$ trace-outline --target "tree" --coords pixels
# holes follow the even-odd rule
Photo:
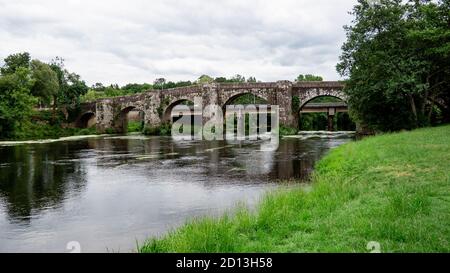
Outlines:
[[[31,59],[30,54],[26,52],[22,52],[24,53],[18,53],[10,55],[4,59],[5,64],[4,65],[0,70],[0,71],[2,75],[13,74],[19,67],[29,68]]]
[[[158,89],[162,89],[160,90],[164,89],[164,84],[166,83],[166,79],[164,78],[158,78],[154,80],[154,87]]]
[[[323,81],[323,78],[321,76],[317,76],[310,74],[305,74],[307,75],[300,74],[295,80],[296,82],[307,81]]]
[[[424,109],[427,104],[423,102],[420,111],[425,117],[425,121],[431,121],[433,110],[437,108],[442,112],[442,122],[450,122],[450,92],[448,91],[450,84],[450,8],[450,1],[440,1],[438,4],[427,1],[423,2],[417,1],[410,4],[408,21],[411,27],[408,33],[408,40],[415,49],[419,56],[429,64],[425,81],[428,88],[424,97],[428,97],[428,112]]]
[[[152,86],[149,84],[146,83],[142,84],[128,84],[122,87],[121,89],[127,94],[134,94],[139,93],[152,89]]]
[[[89,89],[84,81],[81,80],[80,76],[74,73],[70,73],[67,69],[64,68],[64,61],[61,57],[57,57],[51,62],[50,66],[57,76],[59,85],[59,91],[54,97],[53,109],[54,117],[55,119],[56,111],[57,106],[65,115],[68,119],[70,112],[77,109],[80,103],[81,96],[87,93]]]
[[[3,74],[0,78],[0,138],[6,138],[11,137],[18,126],[28,119],[32,111],[32,107],[36,103],[36,99],[31,94],[30,90],[34,83],[30,76],[30,72],[28,68],[22,67],[17,67],[14,71],[14,73]]]
[[[231,82],[240,83],[246,82],[244,81],[246,80],[245,77],[239,74],[237,74],[231,78]]]
[[[197,81],[197,84],[202,84],[211,83],[215,80],[213,78],[207,75],[203,75],[199,77]]]
[[[429,1],[411,1],[404,3],[400,0],[380,0],[378,4],[374,5],[365,0],[359,0],[352,13],[355,18],[350,26],[344,26],[347,33],[347,40],[342,47],[342,52],[337,68],[338,72],[343,76],[348,77],[345,89],[353,118],[373,129],[385,131],[414,128],[429,124],[429,112],[433,111],[433,107],[429,102],[440,97],[438,90],[448,89],[448,80],[443,79],[449,69],[448,54],[450,48],[449,43],[448,22],[448,8],[446,15],[439,16],[439,11],[444,4],[442,0],[437,3]],[[432,87],[437,84],[442,85],[443,89]],[[431,38],[436,43],[429,43]]]
[[[214,82],[219,83],[223,83],[227,82],[227,79],[224,77],[216,77],[214,80]]]
[[[250,76],[247,80],[248,83],[256,83],[257,81],[255,77]]]
[[[31,63],[32,78],[34,79],[34,84],[31,89],[31,94],[34,96],[39,98],[42,103],[48,104],[54,96],[58,94],[59,86],[57,74],[53,71],[49,65],[42,62],[38,60],[33,60]]]

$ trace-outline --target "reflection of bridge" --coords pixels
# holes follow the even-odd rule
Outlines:
[[[227,105],[233,104],[236,98],[246,94],[251,94],[264,100],[269,105],[278,105],[280,110],[280,123],[287,126],[298,127],[297,111],[325,110],[325,108],[304,107],[308,102],[318,97],[331,96],[346,101],[346,97],[342,91],[344,85],[339,82],[301,82],[277,81],[279,82],[257,83],[215,83],[163,90],[150,90],[146,92],[134,95],[104,99],[100,99],[94,102],[82,104],[82,112],[76,121],[78,127],[84,127],[94,119],[98,130],[102,133],[110,128],[117,132],[124,132],[127,120],[127,114],[131,111],[139,111],[143,113],[145,124],[149,126],[157,126],[163,123],[172,121],[172,109],[177,105],[193,102],[196,97],[202,98],[203,106],[214,104],[223,108]],[[328,107],[326,112],[330,115],[335,115],[328,109],[334,109],[342,112],[346,106],[341,105],[334,107]],[[297,109],[293,109],[293,97],[298,97],[300,103]]]

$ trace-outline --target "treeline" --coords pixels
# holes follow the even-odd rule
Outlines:
[[[426,0],[416,1],[388,0],[373,1],[359,0],[352,13],[354,17],[352,24],[344,27],[347,33],[347,39],[342,48],[342,54],[336,69],[341,75],[348,78],[345,90],[349,98],[350,109],[352,118],[373,131],[392,131],[440,124],[450,122],[450,4],[449,0],[430,1]]]
[[[92,86],[85,95],[81,98],[83,102],[91,101],[102,98],[121,96],[131,95],[151,90],[160,90],[190,86],[198,84],[213,83],[232,83],[253,82],[257,81],[255,77],[250,77],[246,78],[241,75],[237,74],[231,78],[219,77],[214,78],[204,74],[194,81],[169,81],[164,78],[155,79],[152,84],[148,83],[139,84],[135,83],[127,84],[121,87],[117,84],[112,84],[108,86],[105,86],[101,83],[97,83]]]

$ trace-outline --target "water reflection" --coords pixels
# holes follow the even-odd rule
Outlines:
[[[250,205],[254,205],[264,191],[277,186],[277,181],[294,178],[304,179],[311,171],[315,162],[329,149],[349,140],[309,140],[283,139],[277,151],[260,151],[261,143],[244,141],[233,143],[222,141],[191,141],[175,142],[167,137],[124,136],[73,141],[0,147],[0,251],[48,251],[63,252],[68,241],[80,241],[83,251],[105,251],[109,249],[128,251],[133,248],[136,239],[142,240],[151,235],[160,234],[194,216],[209,214],[217,214],[241,201],[245,201]]]
[[[6,209],[11,220],[21,221],[25,223],[29,222],[30,218],[33,214],[38,214],[41,210],[58,207],[64,200],[68,194],[79,194],[86,184],[84,167],[79,161],[73,159],[81,157],[79,153],[83,145],[68,145],[68,142],[63,144],[35,145],[4,147],[0,148],[0,156],[1,160],[0,171],[0,196],[4,201]]]

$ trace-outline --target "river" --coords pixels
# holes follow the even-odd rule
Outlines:
[[[174,141],[169,137],[146,137],[138,135],[125,136],[105,136],[93,138],[45,143],[31,143],[8,145],[0,145],[0,252],[68,252],[66,245],[72,241],[79,242],[82,252],[136,252],[136,241],[141,243],[148,237],[161,235],[191,218],[204,215],[217,215],[243,202],[252,208],[266,191],[284,185],[283,181],[291,179],[305,179],[313,168],[315,162],[329,150],[351,139],[281,139],[278,151],[261,151],[258,146],[262,143],[245,141],[236,143],[228,143],[224,141]]]

